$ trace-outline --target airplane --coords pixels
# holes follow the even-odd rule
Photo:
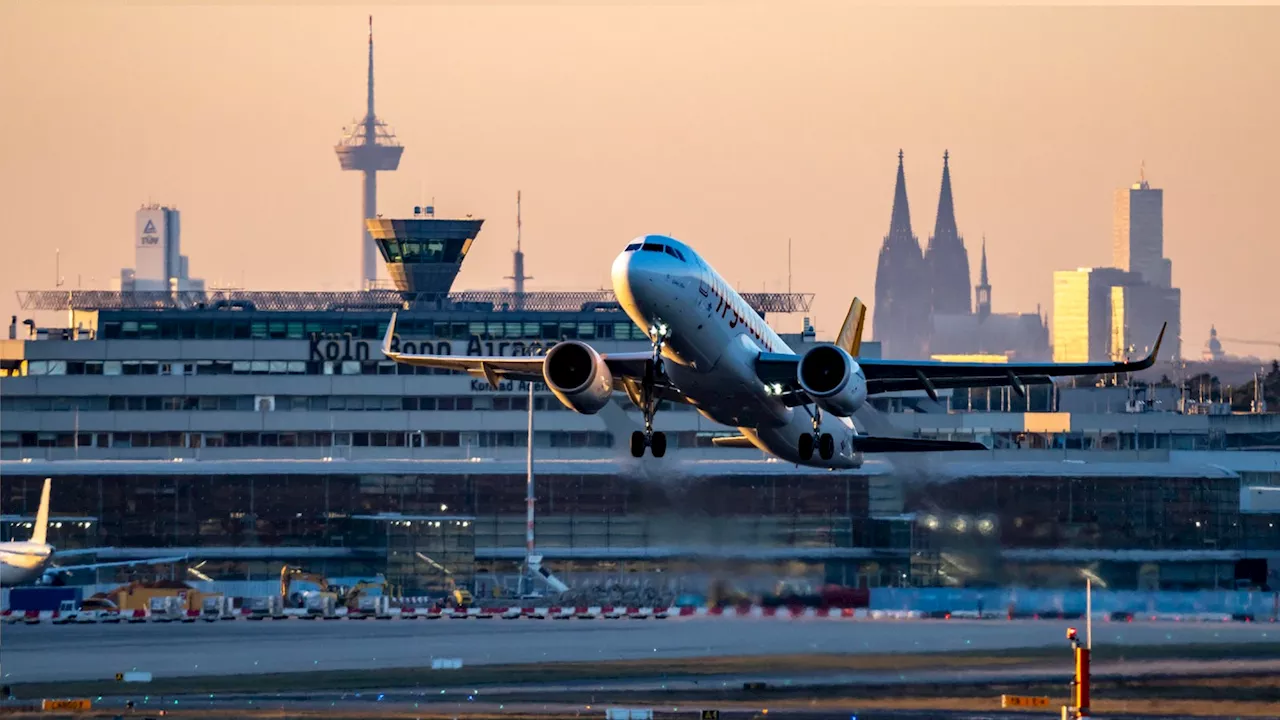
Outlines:
[[[834,469],[860,467],[862,453],[987,450],[981,443],[862,435],[851,419],[872,394],[923,389],[936,402],[938,389],[1009,386],[1023,396],[1027,385],[1052,383],[1054,377],[1135,372],[1153,366],[1165,331],[1163,327],[1150,355],[1138,361],[1115,362],[998,364],[858,358],[867,307],[855,297],[835,343],[817,344],[800,355],[794,351],[691,246],[664,235],[646,235],[629,242],[611,265],[611,280],[621,309],[650,337],[651,351],[603,354],[579,340],[561,340],[540,355],[509,357],[465,357],[398,352],[393,313],[382,344],[383,355],[398,363],[462,371],[485,378],[495,388],[501,380],[542,381],[568,409],[595,415],[621,390],[643,413],[645,430],[633,432],[630,443],[631,456],[642,457],[647,447],[656,459],[666,455],[666,436],[653,428],[658,401],[690,404],[711,421],[738,428],[742,435],[714,440],[718,446],[753,447],[792,463]]]
[[[45,479],[31,539],[27,541],[12,541],[0,543],[0,587],[12,587],[34,582],[41,584],[52,584],[57,576],[80,570],[87,570],[107,567],[163,563],[183,561],[185,557],[157,558],[68,566],[51,566],[55,554],[65,556],[98,552],[101,548],[56,552],[55,548],[47,543],[47,532],[49,525],[49,508],[51,479]]]

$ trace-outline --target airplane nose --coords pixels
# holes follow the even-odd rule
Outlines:
[[[639,251],[623,252],[616,258],[611,273],[615,294],[624,307],[635,307],[644,304],[646,297],[650,297],[660,275],[654,267],[653,254],[649,253],[649,258]]]
[[[633,251],[623,253],[616,259],[612,268],[612,278],[615,290],[618,294],[633,297],[647,285],[651,283],[651,274],[646,270],[644,261],[639,252]]]

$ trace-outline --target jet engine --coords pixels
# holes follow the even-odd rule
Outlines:
[[[581,342],[569,340],[557,343],[546,354],[543,367],[544,379],[553,393],[566,407],[583,414],[596,414],[610,401],[613,390],[613,379],[610,371],[602,356],[591,346]]]
[[[854,359],[843,349],[834,345],[819,345],[806,352],[798,365],[797,378],[799,385],[816,403],[823,410],[840,417],[850,417],[866,402],[867,390],[865,375]]]

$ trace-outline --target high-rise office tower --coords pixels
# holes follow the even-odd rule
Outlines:
[[[1151,188],[1142,169],[1138,182],[1127,188],[1116,190],[1114,198],[1113,231],[1113,255],[1115,267],[1141,276],[1145,282],[1158,287],[1171,288],[1171,262],[1164,257],[1163,246],[1163,190]]]

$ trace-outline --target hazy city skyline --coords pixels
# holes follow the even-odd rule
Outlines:
[[[359,275],[359,177],[339,170],[332,146],[365,106],[366,16],[376,16],[378,112],[407,147],[399,170],[379,178],[379,210],[400,217],[433,198],[439,214],[487,219],[458,279],[458,288],[506,287],[515,240],[515,194],[521,189],[530,290],[607,288],[609,263],[629,238],[648,232],[669,233],[691,243],[743,290],[787,289],[787,237],[793,238],[792,288],[817,294],[812,316],[821,334],[833,335],[852,296],[874,297],[876,258],[890,219],[898,149],[902,148],[917,235],[933,227],[944,150],[949,151],[957,222],[975,269],[986,234],[995,312],[1052,310],[1053,271],[1112,264],[1112,193],[1136,181],[1143,161],[1151,187],[1164,189],[1164,242],[1182,298],[1183,353],[1197,358],[1213,323],[1223,338],[1280,339],[1274,292],[1280,249],[1269,215],[1280,151],[1278,102],[1269,92],[1280,63],[1272,38],[1280,26],[1280,8],[930,8],[485,6],[241,7],[75,5],[75,13],[30,2],[0,7],[0,99],[10,120],[0,183],[0,225],[9,262],[0,264],[0,309],[21,315],[12,291],[54,287],[54,248],[60,248],[64,287],[106,287],[131,260],[134,211],[149,200],[182,210],[182,246],[195,277],[257,289],[355,289]],[[1223,341],[1236,355],[1268,351]]]

